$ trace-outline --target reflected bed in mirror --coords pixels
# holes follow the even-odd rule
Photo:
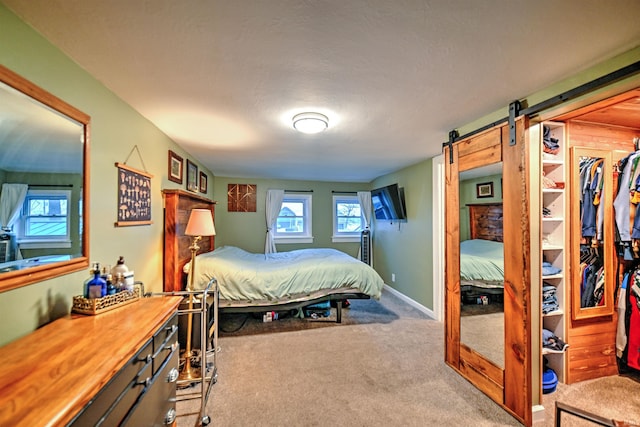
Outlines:
[[[83,269],[88,268],[88,231],[84,226],[88,220],[88,156],[89,116],[0,65],[0,289],[4,291]]]
[[[503,304],[504,280],[503,215],[501,194],[502,162],[491,165],[460,172],[460,296],[461,300],[460,315],[460,326],[461,342],[473,349],[500,367],[504,367],[504,309]],[[488,202],[486,197],[478,201],[477,187],[479,182],[490,182],[494,191]]]

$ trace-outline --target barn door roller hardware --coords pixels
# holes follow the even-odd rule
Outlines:
[[[511,127],[517,117],[522,116],[532,116],[540,112],[594,91],[636,74],[640,73],[640,60],[629,65],[581,85],[529,107],[521,108],[522,105],[526,105],[526,100],[521,101],[515,101],[509,105],[509,117],[506,117],[481,127],[462,136],[457,136],[451,142],[451,131],[449,135],[450,140],[442,145],[448,146],[460,140],[468,138],[483,131],[504,123],[509,122],[510,126],[510,145],[515,144],[515,136],[511,135],[515,130],[515,125],[512,130]],[[516,102],[518,102],[518,113],[511,110],[511,106]],[[512,122],[512,114],[514,116]]]
[[[517,99],[509,104],[509,120],[508,118],[509,126],[509,145],[512,146],[516,145],[516,122],[515,124],[516,119],[520,114],[521,108],[521,104]]]
[[[449,132],[449,141],[444,145],[448,145],[449,149],[449,163],[452,164],[454,163],[453,156],[452,147],[453,149],[453,144],[459,136],[459,132],[455,129]]]

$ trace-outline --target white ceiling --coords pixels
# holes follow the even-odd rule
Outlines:
[[[0,0],[210,169],[216,176],[364,182],[439,154],[448,132],[613,56],[640,45],[640,0],[267,0]],[[330,116],[330,128],[319,135],[304,135],[292,130],[291,116],[310,109]]]

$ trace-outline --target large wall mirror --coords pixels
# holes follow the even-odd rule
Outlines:
[[[89,139],[89,116],[4,67],[0,67],[0,292],[87,268],[89,253],[88,219],[89,209],[89,173],[88,169]]]
[[[459,172],[460,215],[460,339],[461,343],[476,351],[500,368],[504,369],[504,312],[503,305],[504,283],[503,216],[502,201],[502,162],[499,162]]]

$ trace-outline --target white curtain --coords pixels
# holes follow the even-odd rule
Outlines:
[[[365,227],[370,229],[372,210],[371,193],[368,191],[358,191],[357,194],[358,200],[360,204],[362,212],[365,222]],[[358,259],[362,259],[362,248],[360,246],[358,254]]]
[[[18,218],[28,191],[28,184],[13,184],[3,183],[0,195],[0,227],[6,229],[10,229]]]
[[[265,254],[273,253],[277,252],[274,240],[274,233],[273,229],[275,226],[282,204],[284,197],[284,190],[273,190],[271,189],[267,191],[266,198],[266,223],[267,229],[265,247]]]

